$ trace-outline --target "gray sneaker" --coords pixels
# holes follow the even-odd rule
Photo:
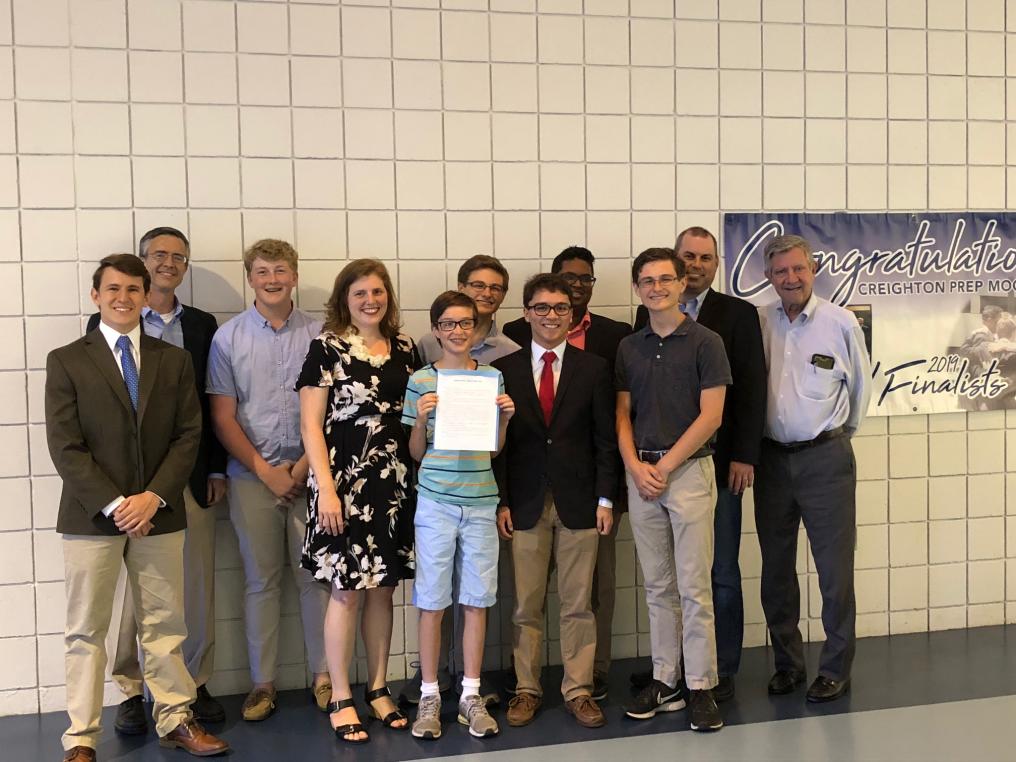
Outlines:
[[[417,738],[432,740],[439,738],[442,733],[440,718],[441,706],[441,700],[439,695],[422,697],[419,702],[416,719],[412,726],[412,735]]]
[[[472,736],[480,738],[497,735],[500,731],[497,723],[488,712],[483,698],[478,695],[473,695],[466,698],[461,698],[458,705],[458,723],[469,726],[469,732]]]

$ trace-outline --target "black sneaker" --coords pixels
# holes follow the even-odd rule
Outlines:
[[[608,692],[607,674],[600,672],[594,672],[594,676],[591,697],[594,701],[598,702],[606,700]]]
[[[717,703],[722,703],[730,700],[734,697],[735,693],[734,677],[729,675],[720,675],[717,686],[713,690],[713,694],[714,698]]]
[[[119,733],[125,735],[141,735],[147,733],[147,719],[142,696],[138,695],[127,699],[119,705],[114,723],[115,730]]]
[[[195,720],[204,723],[219,723],[225,721],[225,714],[223,706],[213,697],[209,693],[206,686],[202,685],[197,688],[196,700],[192,703],[191,708]]]
[[[690,726],[692,730],[703,732],[716,731],[723,727],[723,722],[711,690],[690,690]]]
[[[660,681],[654,679],[634,697],[632,702],[625,709],[625,714],[634,719],[649,719],[655,716],[657,712],[673,712],[685,708],[686,704],[679,687],[671,687]]]
[[[631,686],[634,690],[641,691],[653,682],[653,673],[652,669],[644,671],[631,673],[629,678]]]

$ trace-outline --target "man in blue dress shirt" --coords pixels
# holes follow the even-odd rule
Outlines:
[[[330,592],[299,567],[308,509],[303,494],[309,468],[301,441],[299,399],[294,387],[311,341],[320,333],[322,322],[296,308],[291,297],[298,280],[298,253],[287,242],[268,239],[254,243],[244,254],[244,264],[256,303],[223,325],[215,335],[209,358],[207,386],[216,433],[229,454],[228,464],[230,517],[236,531],[245,574],[245,626],[253,687],[242,707],[245,721],[263,721],[274,711],[278,665],[282,573],[288,560],[297,588],[309,669],[314,673],[313,691],[316,703],[324,711],[331,693],[323,645],[323,617]]]
[[[768,685],[769,694],[787,694],[806,681],[803,642],[799,629],[800,595],[796,567],[798,530],[803,519],[815,561],[823,601],[822,618],[825,634],[818,674],[807,693],[809,702],[834,701],[847,691],[855,646],[854,556],[856,532],[856,467],[850,439],[865,417],[870,396],[871,369],[861,329],[852,312],[815,296],[813,289],[817,267],[806,239],[788,235],[773,238],[765,248],[765,272],[780,300],[759,309],[768,374],[766,424],[755,488],[756,523],[762,558],[761,599],[775,655],[775,672]]]

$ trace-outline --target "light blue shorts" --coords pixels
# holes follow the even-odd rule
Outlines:
[[[481,608],[491,607],[496,601],[499,543],[496,525],[496,506],[462,506],[436,502],[419,494],[415,516],[415,544],[416,566],[412,602],[417,608],[434,611],[443,610],[452,604],[453,578],[458,578],[458,600],[460,604]]]

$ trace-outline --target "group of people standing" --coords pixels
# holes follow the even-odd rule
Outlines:
[[[603,726],[615,584],[614,542],[622,512],[627,510],[643,575],[650,622],[652,672],[631,676],[637,690],[624,712],[636,720],[688,707],[693,730],[722,728],[717,702],[732,699],[744,632],[739,555],[742,494],[754,484],[762,559],[762,600],[777,660],[769,692],[789,693],[805,680],[796,562],[798,526],[804,520],[819,574],[826,642],[808,700],[833,700],[847,691],[854,643],[854,462],[850,441],[867,409],[870,375],[863,337],[852,314],[814,295],[815,264],[806,240],[782,235],[766,247],[766,272],[779,300],[762,310],[712,289],[719,261],[713,234],[697,226],[681,233],[674,247],[644,250],[632,263],[632,287],[641,303],[634,328],[588,311],[596,279],[592,252],[571,246],[522,287],[523,318],[499,327],[495,317],[508,292],[509,272],[492,256],[474,255],[458,270],[457,289],[439,294],[430,307],[430,331],[416,343],[402,332],[396,293],[384,264],[368,258],[349,262],[336,277],[323,323],[294,306],[298,253],[285,241],[259,240],[243,254],[254,305],[216,329],[215,317],[180,302],[175,293],[190,266],[190,243],[179,230],[158,227],[142,237],[138,253],[106,256],[93,276],[91,297],[99,310],[84,337],[49,354],[45,414],[50,452],[64,485],[57,530],[63,534],[68,608],[66,636],[69,728],[64,735],[65,760],[94,761],[116,577],[123,563],[129,576],[113,673],[126,696],[115,724],[121,733],[147,732],[141,684],[148,684],[159,743],[205,757],[229,748],[198,724],[223,720],[223,708],[208,692],[214,644],[214,514],[206,509],[227,494],[245,572],[244,619],[253,687],[242,705],[244,720],[263,721],[275,711],[283,575],[288,564],[296,582],[313,700],[330,718],[338,740],[355,744],[370,740],[360,710],[390,729],[433,740],[442,734],[442,695],[461,671],[456,719],[478,738],[500,732],[489,708],[501,698],[481,673],[489,609],[500,587],[513,587],[513,676],[505,719],[512,726],[527,725],[541,709],[547,582],[556,568],[565,708],[582,727]],[[497,377],[497,447],[489,451],[436,449],[437,379],[443,370]],[[386,685],[396,586],[411,578],[419,619],[419,669],[402,696],[419,707],[410,723]],[[350,671],[358,624],[366,652],[367,680],[360,708],[352,695]]]

